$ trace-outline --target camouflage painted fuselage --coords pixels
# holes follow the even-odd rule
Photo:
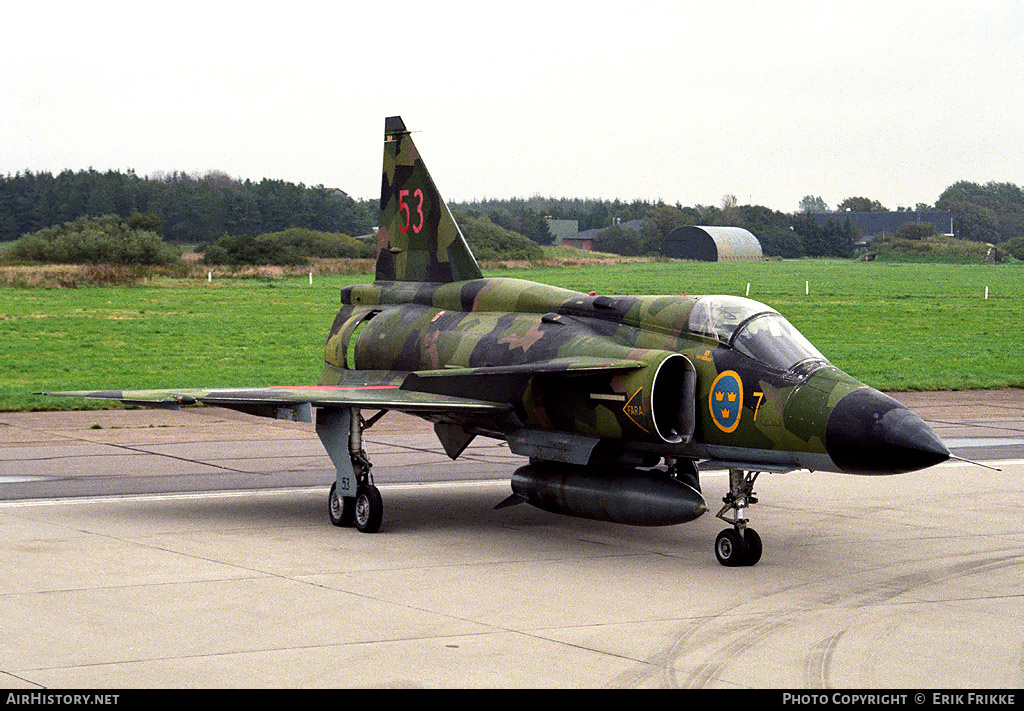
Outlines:
[[[948,458],[948,451],[923,421],[897,402],[836,369],[777,312],[759,302],[728,296],[593,296],[527,281],[483,277],[463,235],[440,195],[400,116],[386,118],[375,283],[342,289],[342,307],[330,331],[320,387],[351,383],[354,377],[403,391],[476,401],[475,410],[417,412],[433,422],[446,451],[454,457],[473,434],[503,438],[516,454],[582,465],[605,462],[630,466],[668,458],[713,459],[737,469],[799,467],[860,473],[889,473],[920,468]]]
[[[494,418],[475,417],[458,423],[471,433],[502,437],[514,426],[573,433],[600,438],[607,449],[665,456],[752,461],[842,472],[826,450],[826,427],[831,411],[843,397],[866,386],[824,361],[797,372],[774,370],[715,339],[690,332],[687,327],[697,296],[594,296],[520,280],[494,278],[444,284],[396,282],[346,287],[342,292],[343,307],[334,322],[326,349],[321,385],[336,384],[346,368],[400,373],[545,363],[557,358],[595,358],[641,361],[647,365],[619,374],[570,378],[537,374],[512,384],[512,390],[501,394],[512,407],[512,414]],[[673,381],[655,382],[658,367],[672,357],[684,356],[696,377],[696,389],[688,403]],[[675,415],[673,400],[696,415],[692,431],[673,434],[656,408],[666,408],[668,419]],[[724,373],[730,387],[719,387]]]

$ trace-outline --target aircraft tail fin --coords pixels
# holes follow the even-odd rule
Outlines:
[[[481,271],[462,233],[436,187],[400,116],[386,118],[379,229],[377,239],[376,281],[454,282],[482,278]]]

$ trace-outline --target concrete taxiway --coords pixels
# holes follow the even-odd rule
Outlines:
[[[527,506],[492,510],[509,493],[508,474],[521,462],[500,443],[477,440],[458,462],[447,460],[427,425],[413,418],[390,414],[367,433],[367,446],[385,502],[384,526],[374,536],[331,527],[325,513],[331,466],[310,425],[262,420],[216,409],[0,414],[0,686],[15,688],[124,687],[866,687],[1019,688],[1024,682],[1024,539],[1020,511],[1024,498],[1024,392],[1008,390],[979,393],[899,394],[962,456],[1002,470],[953,461],[922,472],[887,478],[803,472],[760,477],[751,520],[765,541],[765,557],[753,568],[724,569],[716,561],[711,546],[722,524],[709,514],[684,526],[651,529],[625,527],[547,514]],[[724,472],[702,475],[703,491],[713,509],[728,487]]]

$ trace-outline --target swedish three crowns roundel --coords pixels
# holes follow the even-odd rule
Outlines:
[[[713,383],[709,395],[709,407],[712,418],[717,427],[724,432],[731,433],[738,427],[742,411],[743,401],[742,383],[737,373],[731,370],[720,373]]]

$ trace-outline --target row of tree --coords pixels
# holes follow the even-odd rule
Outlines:
[[[959,181],[946,188],[934,204],[918,203],[912,208],[900,206],[897,211],[919,211],[944,210],[951,213],[955,232],[958,238],[972,241],[996,244],[1024,236],[1024,190],[1015,184],[1007,182],[990,182],[983,184],[967,181]],[[853,211],[870,212],[889,211],[879,201],[864,197],[849,197],[837,205],[835,212]],[[832,211],[820,196],[807,195],[800,202],[800,213],[820,213]]]
[[[164,239],[182,243],[207,243],[225,235],[250,236],[297,227],[355,235],[369,233],[377,218],[377,201],[356,201],[341,191],[319,185],[311,187],[279,180],[239,181],[217,171],[194,177],[180,172],[156,177],[141,177],[132,172],[87,170],[57,174],[26,172],[0,178],[0,240],[11,240],[46,227],[67,223],[84,216],[118,215],[126,220],[132,213],[145,213],[160,219]]]
[[[552,238],[544,218],[577,220],[581,231],[603,227],[596,240],[595,249],[629,255],[658,254],[666,234],[679,225],[734,226],[746,228],[757,236],[766,255],[793,258],[805,256],[852,256],[858,235],[854,226],[842,214],[846,212],[883,212],[888,210],[880,201],[862,196],[847,197],[832,210],[820,197],[808,195],[803,198],[797,213],[786,213],[757,205],[739,205],[734,195],[726,195],[720,206],[698,205],[692,207],[637,200],[630,202],[589,199],[558,199],[535,196],[529,199],[483,200],[459,204],[462,212],[478,217],[486,217],[496,224],[524,235],[541,244],[549,244]],[[990,182],[985,184],[961,181],[947,188],[934,204],[918,203],[913,207],[898,207],[897,211],[920,211],[946,210],[951,213],[956,234],[962,239],[997,244],[1024,237],[1024,191],[1014,184]],[[823,223],[809,218],[810,213],[835,212],[835,219]],[[641,220],[640,230],[625,230],[615,224]]]
[[[678,227],[686,225],[727,226],[744,227],[757,236],[765,255],[787,258],[830,256],[835,257],[853,257],[856,234],[851,223],[841,218],[821,224],[804,214],[793,215],[771,210],[762,206],[737,205],[733,196],[726,196],[722,207],[700,206],[695,208],[661,205],[650,210],[637,229],[628,229],[617,224],[596,233],[594,250],[633,256],[661,254],[664,241],[668,234]]]
[[[215,171],[198,177],[180,173],[143,178],[131,172],[87,170],[57,174],[26,172],[0,178],[0,240],[9,240],[81,217],[114,214],[126,219],[143,213],[154,223],[146,228],[159,233],[170,242],[205,245],[227,236],[243,238],[299,227],[323,232],[359,235],[370,233],[378,219],[377,200],[354,200],[340,190],[276,180],[240,181]],[[694,224],[746,227],[758,237],[766,255],[786,257],[815,256],[850,256],[855,235],[841,212],[886,210],[880,202],[864,197],[848,197],[837,206],[837,220],[824,226],[805,217],[810,213],[831,211],[820,197],[805,195],[798,213],[785,213],[759,205],[739,205],[731,194],[719,206],[699,205],[691,207],[657,201],[533,197],[452,203],[463,219],[485,220],[505,230],[523,235],[539,245],[553,242],[546,218],[576,220],[580,230],[606,229],[601,243],[623,253],[655,254],[668,231],[679,225]],[[975,241],[998,243],[1024,235],[1024,191],[1013,183],[976,183],[961,181],[947,188],[933,206],[920,202],[914,209],[949,209],[958,236]],[[641,233],[625,236],[607,227],[636,220],[644,221]]]
[[[936,202],[936,209],[948,209],[952,213],[957,236],[967,240],[997,244],[1024,237],[1024,190],[1014,184],[989,182],[983,185],[961,180],[947,188]]]
[[[501,227],[521,234],[542,245],[550,244],[553,238],[546,219],[577,221],[579,231],[606,228],[616,220],[625,221],[645,219],[653,209],[665,206],[663,202],[607,200],[588,198],[546,198],[534,196],[530,198],[516,198],[503,200],[491,199],[454,203],[461,213],[475,217],[486,217]]]

